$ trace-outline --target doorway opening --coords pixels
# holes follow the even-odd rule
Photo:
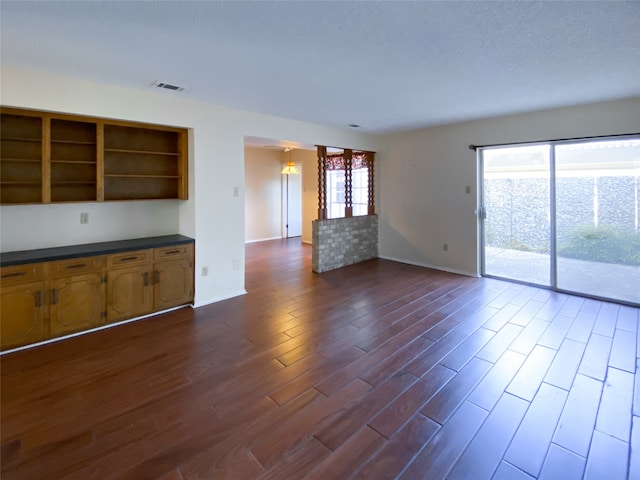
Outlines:
[[[299,237],[303,243],[311,243],[311,222],[315,217],[316,211],[315,200],[317,196],[317,179],[315,175],[317,160],[315,146],[289,141],[250,136],[244,136],[244,167],[245,243]],[[292,162],[298,174],[286,174],[282,171]]]

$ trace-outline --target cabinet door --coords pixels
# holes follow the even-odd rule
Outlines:
[[[153,310],[153,289],[150,272],[150,266],[144,265],[140,266],[112,270],[108,272],[107,287],[107,321],[112,322],[146,314]]]
[[[161,310],[193,302],[193,264],[189,258],[185,259],[155,263],[154,305],[156,310]]]
[[[105,289],[101,273],[90,273],[55,279],[50,284],[50,330],[51,336],[55,336],[96,327],[104,322],[105,302]]]
[[[45,284],[44,280],[15,286],[3,286],[0,295],[0,347],[5,348],[29,344],[43,340],[47,337],[46,310],[44,304]]]

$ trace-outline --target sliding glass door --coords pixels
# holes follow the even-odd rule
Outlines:
[[[482,152],[483,174],[484,274],[546,286],[551,286],[550,275],[551,270],[550,257],[550,145],[545,145],[528,146],[487,149]]]
[[[557,285],[559,289],[640,304],[640,235],[639,224],[640,140],[612,141],[586,142],[557,145],[555,149],[556,185],[557,273]]]
[[[595,141],[553,142],[537,145],[481,149],[482,201],[483,274],[545,286],[560,290],[640,305],[640,138],[617,139],[613,138]]]

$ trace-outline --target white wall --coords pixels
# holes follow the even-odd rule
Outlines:
[[[259,148],[245,147],[245,241],[250,242],[278,238],[282,238],[282,177],[281,173],[283,159],[282,151]]]
[[[478,274],[478,222],[475,212],[478,192],[476,153],[468,148],[470,144],[481,145],[640,132],[640,97],[619,101],[609,102],[516,115],[386,135],[382,137],[382,161],[377,162],[378,174],[379,251],[381,257],[473,275]],[[465,194],[465,186],[471,186],[471,194]],[[443,251],[443,243],[449,244],[448,252]]]
[[[187,127],[191,129],[189,166],[190,194],[189,200],[178,202],[177,232],[196,238],[196,304],[200,305],[244,293],[244,139],[246,135],[268,138],[283,138],[305,144],[339,145],[346,148],[378,150],[377,138],[365,133],[310,124],[193,101],[176,92],[157,92],[151,88],[136,90],[41,72],[3,67],[0,73],[0,102],[4,105]],[[0,207],[1,230],[25,237],[39,236],[41,230],[34,226],[45,221],[52,225],[63,225],[77,216],[70,206],[45,205],[18,210],[14,207]],[[159,231],[176,222],[174,205],[161,203],[167,207],[157,219],[156,202],[144,202],[126,227],[122,227],[121,216],[128,206],[94,206],[102,213],[101,232],[120,231],[124,239],[139,235],[135,224],[150,218],[149,230]],[[47,245],[60,245],[70,240],[61,227],[47,232]],[[209,266],[209,274],[206,278],[198,275],[204,265]],[[239,187],[239,197],[233,195],[234,187]]]
[[[51,247],[172,234],[178,232],[179,216],[179,202],[175,200],[162,200],[153,202],[147,201],[57,204],[45,205],[24,205],[4,206],[0,208],[0,243],[3,252]],[[89,213],[89,224],[80,224],[80,213]]]

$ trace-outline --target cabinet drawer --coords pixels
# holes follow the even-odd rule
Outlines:
[[[177,259],[187,257],[191,255],[193,251],[193,244],[184,244],[182,245],[178,245],[158,248],[154,249],[154,260],[166,260]]]
[[[0,269],[0,275],[2,286],[6,286],[42,279],[44,272],[44,263],[37,263],[33,264],[28,264],[5,267]]]
[[[140,250],[108,255],[107,258],[107,267],[113,267],[126,266],[139,265],[152,262],[153,256],[153,251],[149,249],[147,250]]]
[[[49,276],[56,276],[69,275],[88,272],[105,268],[105,256],[96,256],[94,257],[83,257],[47,263],[47,269]]]

